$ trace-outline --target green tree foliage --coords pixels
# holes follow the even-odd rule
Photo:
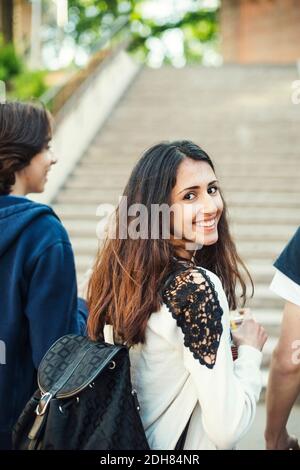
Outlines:
[[[3,37],[0,36],[0,80],[5,83],[9,98],[16,99],[26,100],[39,97],[45,92],[47,88],[45,84],[45,72],[41,71],[31,71],[27,70],[25,65],[20,56],[16,53],[14,45],[11,43],[5,43]]]
[[[2,36],[0,36],[0,80],[6,82],[10,80],[20,72],[22,68],[22,63],[20,59],[17,55],[13,44],[9,43],[5,44]]]
[[[130,50],[145,59],[146,59],[149,52],[149,38],[156,38],[161,39],[166,31],[179,29],[183,32],[184,50],[185,57],[187,62],[201,61],[202,55],[202,51],[201,44],[216,41],[218,32],[217,9],[208,9],[200,8],[199,0],[195,0],[191,2],[192,8],[181,15],[176,15],[176,18],[167,18],[158,22],[154,20],[143,17],[141,6],[143,0],[69,0],[69,9],[70,23],[72,26],[69,31],[73,36],[78,44],[87,48],[91,48],[101,37],[104,31],[108,30],[115,19],[123,15],[128,15],[132,38]],[[168,57],[166,56],[164,61],[168,62]]]
[[[103,32],[109,28],[115,19],[123,15],[130,15],[134,8],[134,6],[137,2],[132,0],[128,1],[112,0],[69,0],[69,16],[71,27],[70,33],[75,37],[77,43],[88,47],[91,46],[100,39]]]

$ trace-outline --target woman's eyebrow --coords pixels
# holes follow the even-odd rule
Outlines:
[[[199,189],[201,187],[197,185],[195,186],[193,186],[185,188],[176,194],[178,195],[187,190]],[[218,180],[214,180],[210,182],[206,185],[208,186],[212,186],[210,185],[214,184],[218,183]]]

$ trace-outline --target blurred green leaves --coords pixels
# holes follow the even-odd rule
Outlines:
[[[44,79],[46,72],[42,71],[31,71],[27,70],[21,58],[16,52],[14,45],[11,43],[5,43],[2,37],[0,35],[0,80],[6,83],[8,97],[13,99],[28,100],[41,96],[47,89]]]
[[[143,4],[150,2],[140,0],[69,0],[69,18],[72,25],[72,34],[78,44],[90,50],[93,46],[110,27],[115,19],[123,15],[128,15],[131,33],[131,41],[129,50],[139,59],[147,62],[153,42],[153,37],[163,42],[167,32],[174,31],[180,29],[182,33],[182,42],[184,58],[187,63],[201,62],[203,53],[203,44],[216,44],[218,35],[218,7],[209,9],[201,7],[201,0],[191,0],[187,10],[158,19],[152,18],[143,14]],[[164,63],[172,63],[172,59],[166,50],[164,59]],[[164,0],[156,3],[159,10]],[[167,48],[162,45],[162,49]]]
[[[6,82],[10,80],[19,73],[22,69],[22,61],[17,55],[13,44],[9,43],[5,44],[2,36],[0,36],[0,80]]]

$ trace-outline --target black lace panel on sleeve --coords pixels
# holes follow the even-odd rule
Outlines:
[[[166,304],[184,335],[184,345],[189,348],[195,358],[202,364],[211,369],[215,366],[217,353],[223,329],[221,320],[223,313],[213,284],[205,272],[200,268],[191,268],[174,276],[164,289],[162,295],[164,303]]]

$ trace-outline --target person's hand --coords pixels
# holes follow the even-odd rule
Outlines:
[[[300,448],[298,440],[295,436],[290,436],[285,428],[276,441],[271,439],[266,438],[266,449],[269,450],[300,450]]]
[[[249,309],[247,309],[242,322],[236,331],[232,331],[232,335],[235,346],[247,345],[251,346],[261,351],[268,337],[268,336],[265,330],[253,317]]]

